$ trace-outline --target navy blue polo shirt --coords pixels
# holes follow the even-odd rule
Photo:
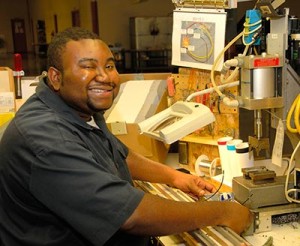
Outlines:
[[[1,140],[0,148],[0,237],[3,245],[13,246],[54,245],[70,246],[83,245],[138,245],[143,238],[125,234],[119,228],[133,212],[140,202],[144,193],[133,187],[132,180],[125,160],[129,150],[108,131],[102,113],[96,114],[94,118],[99,128],[91,126],[84,121],[53,92],[42,80],[38,85],[36,93],[23,105],[9,125]]]

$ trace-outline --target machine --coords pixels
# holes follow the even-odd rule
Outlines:
[[[233,59],[224,62],[223,74],[231,67],[236,67],[240,77],[239,94],[236,100],[239,107],[254,112],[254,134],[249,137],[249,146],[254,150],[256,158],[271,158],[269,137],[263,137],[263,122],[262,111],[267,110],[271,115],[270,127],[277,128],[276,138],[285,133],[289,138],[294,149],[291,157],[288,161],[288,167],[285,175],[277,176],[275,172],[263,166],[243,170],[243,177],[233,177],[232,188],[235,200],[250,208],[255,213],[255,221],[246,233],[247,235],[272,230],[272,223],[279,221],[284,222],[300,221],[300,208],[299,169],[300,163],[299,154],[300,126],[299,128],[300,88],[299,76],[295,70],[299,67],[297,54],[299,47],[298,35],[299,27],[295,17],[289,17],[289,9],[276,9],[284,1],[258,0],[254,9],[247,11],[243,39],[246,51]],[[262,34],[261,23],[263,18],[269,21],[270,27],[270,32],[266,34],[266,50],[260,53],[257,52]],[[282,148],[283,143],[281,139],[277,146],[273,146],[273,156],[277,148]],[[289,125],[291,120],[295,126],[292,130]],[[287,118],[287,126],[282,125]],[[291,119],[292,110],[295,116]],[[248,55],[250,48],[252,52]],[[281,159],[281,155],[277,153]]]
[[[288,168],[284,175],[279,176],[273,171],[268,169],[264,166],[243,170],[243,176],[233,178],[232,188],[235,200],[250,208],[255,214],[255,221],[246,234],[250,234],[271,230],[272,224],[275,220],[285,221],[300,220],[300,170],[300,153],[299,149],[300,131],[299,119],[300,103],[300,81],[298,72],[300,71],[300,27],[298,18],[289,15],[289,9],[278,9],[285,0],[258,0],[254,8],[246,12],[244,30],[229,43],[215,60],[211,70],[211,80],[215,92],[217,92],[223,103],[228,106],[233,106],[253,112],[254,116],[254,132],[249,137],[250,148],[255,151],[255,158],[271,158],[270,144],[269,137],[263,135],[263,111],[267,111],[271,115],[271,119],[268,123],[270,128],[277,129],[276,137],[280,140],[273,148],[273,153],[278,147],[278,159],[282,160],[280,153],[283,143],[282,136],[287,135],[294,150],[290,159],[287,160]],[[239,95],[233,99],[223,94],[215,82],[215,69],[222,59],[227,49],[241,38],[245,49],[240,55],[224,62],[221,72],[221,81],[224,86],[235,76],[239,72]],[[202,5],[205,1],[173,1],[177,8],[182,8],[189,6],[195,6],[198,2]],[[227,6],[231,5],[232,1],[207,1],[219,9],[219,2],[226,2]],[[234,68],[233,73],[225,80],[225,75],[230,68]],[[269,32],[263,27],[263,23],[269,24]],[[201,91],[192,95],[188,99],[201,94]],[[180,129],[180,123],[177,122],[176,130]],[[263,48],[261,44],[261,40],[266,40]],[[284,127],[285,120],[287,124]]]

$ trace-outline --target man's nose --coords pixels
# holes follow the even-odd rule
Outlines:
[[[97,81],[104,82],[108,81],[108,76],[107,72],[102,69],[101,69],[97,71],[96,78]]]

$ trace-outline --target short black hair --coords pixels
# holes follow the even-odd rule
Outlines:
[[[80,27],[70,27],[61,32],[57,33],[53,38],[50,44],[49,45],[47,52],[47,58],[48,68],[50,67],[54,67],[62,72],[63,71],[62,60],[62,53],[64,50],[66,46],[67,42],[72,41],[70,40],[78,41],[84,39],[99,39],[100,41],[100,37],[96,34],[91,31],[88,30]]]

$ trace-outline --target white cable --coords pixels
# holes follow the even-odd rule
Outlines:
[[[223,84],[225,84],[232,80],[236,75],[238,72],[239,68],[240,64],[238,64],[239,66],[236,66],[234,70],[227,78],[226,80],[225,78],[225,74],[221,73],[221,77],[220,77],[222,85]],[[242,57],[246,56],[247,53],[250,46],[248,45],[246,45],[242,54],[240,57]],[[227,64],[227,60],[225,63]],[[226,69],[229,70],[229,69],[230,68]]]
[[[215,82],[214,75],[215,68],[216,68],[224,54],[231,45],[235,43],[238,39],[242,37],[243,33],[244,32],[241,32],[230,42],[226,45],[224,49],[220,52],[212,66],[211,73],[210,75],[212,84],[214,89],[218,94],[221,97],[223,97],[223,95],[221,91],[218,88]]]
[[[263,21],[261,19],[256,22],[251,24],[245,23],[244,22],[244,27],[242,40],[244,45],[251,45],[256,41],[255,38],[255,34],[253,39],[251,42],[247,43],[245,41],[245,35],[247,35],[257,32],[260,28],[261,30],[262,25],[260,23]],[[257,24],[258,26],[252,30],[250,31],[246,31],[246,27],[247,28],[251,27],[256,26]],[[258,25],[259,23],[260,25]]]
[[[244,29],[243,31],[236,36],[233,40],[226,45],[224,49],[220,52],[215,61],[213,64],[211,71],[211,80],[213,87],[218,94],[222,99],[224,102],[224,97],[225,97],[223,94],[216,85],[215,81],[214,76],[215,69],[219,63],[221,59],[229,47],[235,43],[239,38],[244,37],[245,31]],[[243,44],[246,46],[243,55],[244,55],[247,53],[249,46],[250,45],[254,43],[253,41],[251,44]],[[261,28],[261,24],[259,27],[254,29],[254,31],[260,30],[258,29]],[[228,99],[229,98],[225,99],[225,102],[231,104],[231,103],[229,103]],[[236,105],[237,104],[238,106],[238,101],[232,103],[232,104]],[[233,71],[234,75],[238,71]],[[256,24],[260,23],[259,22],[259,20],[257,23],[253,23]],[[234,76],[230,76],[231,79]],[[227,104],[227,106],[231,106],[229,105]],[[253,31],[250,32],[253,33]]]
[[[208,93],[212,93],[214,90],[214,88],[207,88],[209,89],[205,89],[200,91],[195,92],[191,94],[187,97],[186,101],[191,101],[194,97],[206,94]],[[218,86],[217,86],[219,90],[222,90],[226,88],[237,86],[239,85],[239,81],[236,81],[229,83]]]
[[[292,105],[289,110],[287,118],[287,129],[292,133],[300,133],[299,128],[300,130],[299,122],[300,102],[300,94],[299,94],[294,101]],[[292,154],[289,162],[288,167],[285,185],[285,195],[286,199],[290,202],[300,203],[300,200],[298,200],[294,199],[289,196],[290,193],[300,192],[300,189],[294,189],[296,188],[290,189],[288,189],[289,178],[291,170],[293,169],[292,167],[292,163],[294,159],[300,145],[300,141],[299,141]],[[295,129],[291,127],[290,122],[294,109],[295,111],[294,116],[296,127]],[[298,104],[298,108],[297,106]]]
[[[255,38],[251,38],[253,39],[251,42],[247,43],[245,41],[245,36],[244,34],[242,40],[244,45],[251,45],[257,40]],[[247,34],[252,34],[254,32],[258,31],[261,27],[261,25],[259,26],[255,29],[250,32],[245,33]],[[255,34],[254,33],[253,37],[257,36]]]
[[[262,22],[261,18],[260,20],[259,20],[256,22],[251,24],[245,23],[242,25],[245,27],[251,27],[256,25]]]
[[[236,100],[231,100],[231,99],[227,97],[223,97],[222,101],[226,106],[233,107],[238,107],[239,105],[239,104],[238,100],[234,99]]]
[[[300,145],[300,141],[299,141],[296,147],[293,152],[290,160],[289,163],[287,174],[285,185],[285,193],[286,199],[290,202],[300,203],[300,200],[297,200],[290,197],[289,194],[293,192],[295,193],[296,192],[300,192],[300,189],[294,189],[296,188],[290,189],[288,189],[289,177],[290,173],[292,169],[291,166],[293,165],[291,165],[295,156],[296,153]]]

